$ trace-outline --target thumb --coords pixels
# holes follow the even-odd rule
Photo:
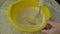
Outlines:
[[[55,23],[51,21],[47,21],[47,24],[52,25],[50,26],[55,27],[56,23]]]

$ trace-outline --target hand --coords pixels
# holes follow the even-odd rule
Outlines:
[[[47,21],[48,25],[45,29],[42,30],[43,33],[48,34],[60,34],[60,23],[56,23],[49,21]]]

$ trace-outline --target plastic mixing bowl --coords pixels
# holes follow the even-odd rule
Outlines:
[[[46,20],[49,20],[51,17],[50,11],[49,8],[47,6],[41,6],[39,7],[39,2],[37,0],[22,0],[22,1],[19,1],[12,4],[8,7],[8,12],[7,12],[7,15],[12,24],[18,29],[22,31],[25,31],[25,32],[36,32],[36,31],[41,31],[43,28],[45,28],[46,26],[47,25]],[[40,9],[39,9],[40,8]]]

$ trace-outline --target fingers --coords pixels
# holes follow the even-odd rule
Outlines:
[[[48,30],[43,30],[40,32],[46,33],[47,34],[48,32]]]
[[[51,34],[54,30],[55,32],[55,27],[54,29],[55,25],[53,22],[49,21],[47,21],[48,26],[44,29],[40,32],[42,32],[47,34],[51,32]]]
[[[47,21],[47,25],[46,28],[43,29],[48,30],[55,27],[55,23],[54,25],[53,22],[49,21]]]
[[[44,28],[41,32],[48,34],[56,34],[60,33],[60,23],[56,23],[49,21],[47,21],[47,25],[48,24],[45,29]],[[52,26],[52,27],[51,28],[51,26]]]
[[[49,30],[43,30],[40,32],[48,34],[53,34],[55,31],[55,29],[53,28]]]

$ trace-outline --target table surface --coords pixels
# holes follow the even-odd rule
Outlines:
[[[10,4],[16,1],[17,0],[7,0],[3,5],[1,8],[2,3],[1,5],[0,3],[0,33],[3,34],[42,34],[39,32],[32,33],[24,32],[18,30],[11,24],[6,15],[7,9],[7,8],[9,5]],[[58,10],[59,11],[54,10],[54,7],[50,7],[50,5],[46,5],[51,9],[52,17],[52,19],[51,20],[55,22],[59,22],[60,24],[60,11]],[[60,8],[60,7],[59,6],[59,8]],[[57,7],[57,9],[58,9],[58,8]]]

